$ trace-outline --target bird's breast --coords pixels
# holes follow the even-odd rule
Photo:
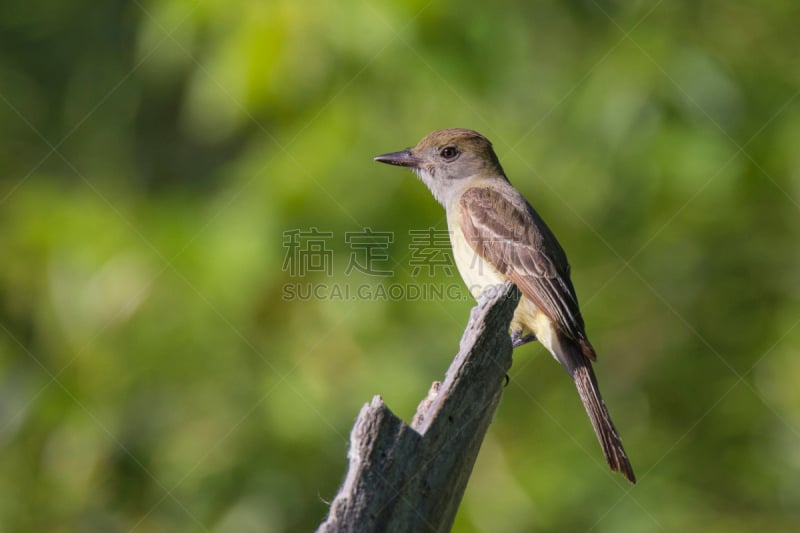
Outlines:
[[[478,254],[466,238],[461,228],[459,215],[454,216],[448,216],[448,223],[454,260],[461,276],[472,296],[477,299],[486,289],[503,283],[506,279],[494,266]]]

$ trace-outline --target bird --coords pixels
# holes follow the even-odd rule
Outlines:
[[[426,136],[414,147],[373,157],[375,161],[410,168],[445,209],[454,261],[472,296],[477,299],[485,292],[508,280],[514,283],[522,294],[509,328],[513,348],[538,340],[564,368],[573,380],[609,466],[632,483],[636,482],[635,474],[600,392],[592,364],[596,361],[596,352],[589,340],[570,274],[570,266],[566,254],[553,233],[538,213],[509,181],[489,139],[475,131],[458,127],[434,131]]]

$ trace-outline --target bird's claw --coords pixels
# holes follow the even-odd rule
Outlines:
[[[524,335],[520,331],[515,331],[511,333],[512,348],[516,348],[523,345],[537,340],[535,336],[531,333]]]

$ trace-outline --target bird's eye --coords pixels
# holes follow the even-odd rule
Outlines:
[[[459,153],[455,146],[447,146],[441,149],[440,154],[444,159],[451,160],[455,158]]]

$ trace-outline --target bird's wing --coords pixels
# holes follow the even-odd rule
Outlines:
[[[464,192],[460,201],[462,230],[468,242],[474,251],[517,285],[523,295],[527,298],[557,326],[558,330],[581,345],[582,350],[588,358],[594,360],[594,351],[586,340],[585,328],[569,273],[570,268],[564,251],[548,227],[531,206],[515,191],[481,187],[475,187]]]

